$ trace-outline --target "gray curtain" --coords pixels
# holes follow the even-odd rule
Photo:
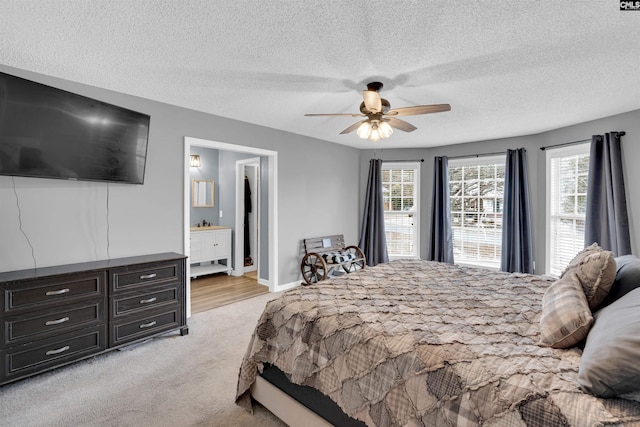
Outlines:
[[[501,271],[512,272],[533,273],[533,245],[531,213],[526,154],[524,147],[514,150],[507,150],[506,161],[504,191],[504,200],[502,230]]]
[[[595,242],[605,249],[613,252],[618,256],[631,254],[630,236],[622,166],[620,133],[615,132],[603,135],[593,135],[591,144],[587,196],[585,232],[585,247]]]
[[[434,172],[432,198],[432,210],[430,226],[431,235],[429,246],[428,260],[444,262],[454,264],[453,245],[453,240],[451,220],[449,180],[448,159],[446,156],[434,157]]]
[[[382,160],[378,159],[371,159],[370,165],[362,226],[360,237],[359,246],[365,254],[367,265],[374,266],[380,263],[388,262],[388,257],[384,218],[384,210],[382,186]]]

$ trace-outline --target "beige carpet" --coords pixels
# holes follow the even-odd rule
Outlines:
[[[170,334],[133,347],[103,355],[28,379],[0,387],[0,426],[260,426],[285,426],[263,407],[256,407],[252,415],[237,407],[234,402],[238,370],[252,331],[267,301],[274,298],[275,294],[266,294],[195,315],[189,319],[189,335]]]

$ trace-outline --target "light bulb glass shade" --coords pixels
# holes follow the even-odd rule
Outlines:
[[[383,121],[378,126],[378,131],[380,135],[381,138],[387,138],[393,134],[393,129],[388,123]]]
[[[190,155],[190,166],[193,167],[200,167],[201,165],[200,155]]]
[[[364,121],[358,128],[356,132],[359,137],[363,139],[368,139],[371,133],[371,125],[368,121]]]
[[[380,131],[377,129],[373,129],[375,130],[372,130],[370,135],[368,139],[371,141],[375,142],[380,140],[381,138]]]

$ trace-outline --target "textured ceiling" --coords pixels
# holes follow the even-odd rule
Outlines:
[[[373,144],[352,134],[338,134],[358,119],[347,117],[328,118],[304,117],[303,113],[357,113],[366,83],[376,80],[385,83],[381,95],[390,101],[392,108],[424,104],[450,103],[450,112],[402,118],[419,128],[411,134],[397,131],[388,139],[376,143],[376,148],[435,146],[536,133],[640,108],[640,12],[620,12],[618,0],[545,1],[351,1],[235,0],[196,1],[174,0],[121,1],[83,0],[0,1],[0,63],[14,67],[351,146],[369,149]]]

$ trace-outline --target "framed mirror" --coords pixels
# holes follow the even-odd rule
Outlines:
[[[197,180],[193,179],[192,182],[192,207],[214,207],[214,180]]]

